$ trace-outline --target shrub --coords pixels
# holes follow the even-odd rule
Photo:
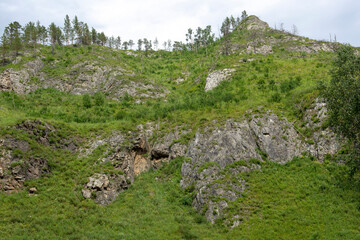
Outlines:
[[[101,92],[96,92],[94,95],[94,101],[96,106],[100,106],[104,105],[105,99],[105,97],[103,93]]]
[[[89,94],[85,94],[85,96],[84,94],[82,99],[83,103],[83,106],[86,108],[91,108],[92,104],[91,102],[91,98]]]

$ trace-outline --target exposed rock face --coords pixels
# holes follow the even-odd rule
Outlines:
[[[253,15],[248,17],[245,23],[245,26],[247,30],[265,30],[270,27],[269,26],[267,23],[261,20],[256,16]]]
[[[260,168],[257,163],[265,158],[278,163],[283,164],[291,160],[305,151],[312,153],[316,152],[319,159],[323,159],[324,155],[328,153],[335,153],[338,149],[337,143],[330,143],[326,141],[318,141],[318,144],[306,143],[290,122],[285,119],[280,119],[277,115],[270,113],[266,113],[259,116],[253,115],[250,120],[245,120],[241,122],[236,122],[228,119],[222,127],[211,128],[209,127],[197,132],[194,140],[190,143],[187,154],[188,160],[183,163],[181,172],[183,177],[181,181],[181,186],[185,188],[192,188],[195,194],[193,205],[198,211],[204,213],[208,220],[213,223],[224,215],[229,202],[235,201],[239,196],[240,198],[246,187],[245,181],[237,176],[238,173],[249,171]],[[236,183],[229,180],[231,176],[236,179]],[[327,141],[336,142],[336,138],[331,138]]]
[[[0,139],[0,190],[3,190],[7,192],[17,191],[23,187],[26,180],[37,178],[46,173],[50,172],[47,162],[44,158],[32,157],[25,161],[17,154],[20,150],[23,153],[29,152],[30,148],[29,143],[23,140],[19,140],[9,136],[4,139]]]
[[[187,149],[185,145],[178,143],[172,143],[180,136],[175,132],[171,132],[160,138],[155,143],[149,143],[149,138],[153,135],[154,131],[152,124],[147,124],[146,128],[139,124],[137,132],[132,132],[127,135],[119,132],[113,132],[110,137],[103,139],[98,139],[90,143],[87,149],[82,149],[79,157],[88,157],[97,148],[101,146],[108,146],[102,157],[98,160],[98,164],[109,162],[113,165],[115,169],[120,170],[125,174],[118,176],[113,176],[112,179],[115,183],[120,180],[121,184],[120,189],[118,184],[115,184],[111,191],[106,188],[97,187],[92,183],[105,182],[110,177],[92,177],[89,182],[85,187],[83,191],[83,196],[86,198],[95,198],[95,201],[101,204],[107,204],[113,201],[119,193],[134,181],[134,177],[152,168],[156,169],[160,167],[163,163],[179,156],[184,156]],[[125,180],[127,184],[125,186],[124,182]]]
[[[12,69],[8,69],[0,75],[0,91],[13,91],[19,94],[25,94],[40,88],[55,88],[61,91],[77,94],[94,93],[98,91],[102,91],[108,93],[115,98],[119,99],[128,94],[133,97],[142,98],[159,98],[164,97],[170,92],[166,89],[158,86],[152,81],[148,80],[135,81],[128,79],[136,75],[134,72],[120,68],[111,68],[107,66],[103,66],[96,62],[81,62],[71,67],[68,72],[59,77],[48,76],[45,72],[41,72],[45,64],[39,59],[24,64],[24,69],[16,71]],[[57,68],[56,63],[54,63],[47,68]]]
[[[248,54],[255,53],[259,53],[265,55],[265,54],[269,54],[273,53],[272,47],[269,45],[265,45],[258,47],[256,47],[249,45],[246,50],[247,55]]]
[[[334,154],[338,152],[341,146],[340,145],[339,137],[332,131],[328,128],[323,128],[322,125],[325,120],[327,116],[327,110],[325,102],[321,99],[316,99],[316,100],[311,108],[307,109],[304,117],[306,122],[307,122],[306,126],[311,129],[319,129],[316,131],[314,131],[312,138],[313,144],[310,145],[309,150],[311,154],[321,161],[323,161],[325,156],[328,154]]]
[[[9,69],[5,70],[1,75],[0,73],[0,91],[13,91],[17,93],[18,94],[24,94],[37,89],[32,86],[31,80],[31,76],[32,77],[36,76],[43,67],[44,66],[43,62],[39,59],[35,59],[37,60],[31,61],[29,62],[24,65],[25,68],[18,71],[14,71],[13,69]]]
[[[77,142],[72,138],[68,138],[58,137],[58,133],[57,129],[53,126],[45,122],[38,120],[25,120],[25,121],[15,126],[18,129],[20,129],[26,132],[30,135],[35,136],[36,141],[40,144],[47,146],[50,146],[54,148],[59,148],[68,150],[72,152],[75,152],[77,148]],[[57,141],[53,141],[56,137]]]
[[[310,53],[317,53],[321,51],[330,52],[334,52],[335,43],[319,43],[315,41],[311,41],[313,42],[309,42],[306,44],[301,44],[294,46],[290,46],[286,48],[287,50],[292,51]]]
[[[218,86],[221,82],[227,80],[231,77],[231,73],[235,72],[235,69],[222,69],[224,70],[219,70],[211,72],[208,76],[206,80],[205,91],[208,91],[213,89]]]
[[[28,140],[20,139],[6,134],[0,141],[0,189],[8,192],[20,190],[23,187],[26,180],[38,178],[45,174],[50,173],[50,170],[47,159],[32,154],[33,150]],[[27,120],[14,126],[13,129],[27,134],[30,138],[35,140],[36,142],[44,147],[50,147],[56,149],[65,149],[74,153],[77,149],[77,142],[72,138],[68,138],[60,137],[57,129],[53,126],[47,123],[37,120]]]
[[[89,182],[85,184],[85,185],[82,191],[84,198],[90,199],[94,199],[97,204],[106,205],[113,202],[117,197],[121,191],[128,188],[128,183],[123,175],[111,176],[110,177],[104,174],[97,173],[90,177],[89,178]]]

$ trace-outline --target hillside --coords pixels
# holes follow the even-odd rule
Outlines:
[[[272,28],[255,16],[250,16],[240,23],[229,35],[196,50],[150,51],[120,50],[96,45],[82,46],[56,46],[54,55],[50,46],[38,45],[35,52],[31,45],[22,50],[16,58],[10,55],[0,69],[0,192],[0,230],[4,239],[279,239],[360,239],[360,207],[358,185],[348,180],[345,174],[347,166],[341,163],[341,153],[346,151],[346,141],[328,127],[326,104],[319,96],[318,82],[329,82],[334,51],[340,43],[320,42]]]

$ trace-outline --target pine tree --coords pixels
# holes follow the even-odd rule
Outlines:
[[[62,38],[63,38],[61,29],[53,23],[52,22],[49,26],[49,30],[48,28],[51,43],[52,47],[52,54],[54,54],[54,50],[57,42],[60,45],[62,45]]]
[[[128,42],[130,48],[132,51],[132,48],[135,44],[133,40],[130,39]]]
[[[244,10],[242,13],[241,17],[241,21],[244,21],[248,16],[246,11]]]
[[[97,31],[93,28],[92,27],[91,36],[92,44],[97,44],[97,39],[98,41],[97,36]]]
[[[44,46],[46,42],[48,37],[48,33],[46,27],[42,25],[41,26],[39,21],[37,24],[37,31],[39,36],[38,40],[39,38],[39,42],[40,40]]]
[[[0,40],[1,40],[2,59],[2,65],[5,65],[6,63],[6,57],[9,47],[9,40],[8,38],[9,34],[6,29],[5,30]]]
[[[119,35],[115,40],[115,45],[116,49],[122,48],[121,47],[121,39]]]
[[[223,45],[223,51],[225,55],[229,55],[230,49],[230,27],[231,23],[229,18],[227,16],[222,25],[220,30],[223,38],[224,47]]]
[[[158,46],[159,42],[157,38],[157,36],[154,41],[154,44],[155,50],[158,50]]]
[[[21,25],[17,22],[16,21],[14,22],[9,24],[8,28],[7,26],[7,31],[9,34],[9,39],[10,49],[14,50],[14,53],[15,57],[17,56],[19,51],[22,47],[22,43],[21,38],[22,34],[21,29]]]
[[[86,22],[85,24],[82,24],[82,43],[85,45],[90,45],[91,43],[91,34],[88,26]]]
[[[71,36],[72,26],[71,28],[71,23],[70,19],[68,15],[66,15],[64,22],[64,29],[63,27],[65,39],[67,45],[69,45],[69,43]]]
[[[81,25],[79,21],[78,20],[77,16],[75,16],[73,21],[72,24],[73,22],[73,27],[75,39],[77,43],[77,44],[81,44],[82,32]]]
[[[142,49],[143,40],[141,39],[139,39],[137,43],[138,47],[138,51],[141,51]]]
[[[126,41],[124,41],[122,45],[123,45],[123,49],[126,50],[128,50],[128,45],[130,44]]]

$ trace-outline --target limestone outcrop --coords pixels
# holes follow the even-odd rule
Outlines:
[[[257,115],[253,115],[248,119],[241,121],[227,120],[224,124],[219,127],[208,127],[197,132],[194,138],[189,145],[186,160],[183,164],[181,169],[182,175],[181,186],[191,190],[195,196],[193,203],[194,208],[205,215],[209,221],[213,223],[219,218],[223,217],[229,203],[234,201],[241,197],[246,188],[246,184],[245,180],[239,177],[239,173],[251,171],[261,167],[260,163],[263,161],[272,161],[280,164],[284,164],[289,161],[305,152],[308,152],[314,155],[320,160],[324,159],[324,155],[336,153],[340,147],[334,133],[329,136],[330,130],[325,130],[326,137],[322,131],[314,135],[316,144],[304,138],[297,130],[292,123],[285,118],[280,118],[275,114],[268,112]],[[322,103],[316,103],[314,110],[307,110],[310,112],[315,112],[319,118],[323,118],[325,109],[321,111]]]
[[[205,91],[208,91],[213,89],[219,85],[222,82],[230,79],[232,73],[235,72],[235,69],[224,69],[222,70],[218,70],[211,72],[208,76],[206,80]]]

